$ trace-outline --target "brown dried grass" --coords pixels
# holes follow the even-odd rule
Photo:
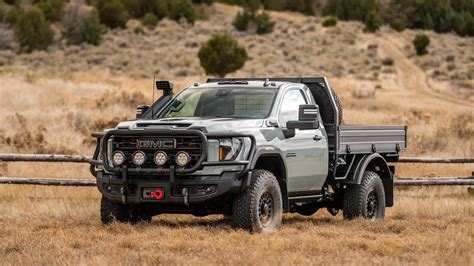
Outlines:
[[[388,210],[385,221],[343,221],[341,216],[333,217],[323,210],[311,217],[285,215],[282,230],[270,235],[253,235],[234,229],[219,216],[196,218],[191,216],[167,215],[156,217],[151,224],[133,226],[117,224],[105,227],[99,223],[99,193],[93,188],[69,188],[1,185],[0,190],[0,250],[1,264],[179,264],[314,264],[323,262],[334,264],[451,264],[472,265],[474,245],[474,198],[464,188],[454,187],[430,188],[398,188],[395,193],[395,207]],[[233,76],[281,76],[326,75],[343,100],[345,123],[404,124],[409,125],[409,149],[402,154],[408,156],[473,157],[474,148],[472,92],[465,95],[466,87],[473,83],[465,74],[472,65],[473,50],[468,48],[474,39],[445,34],[430,34],[433,41],[429,58],[414,58],[409,47],[414,30],[397,33],[385,28],[377,35],[360,33],[363,27],[357,23],[342,22],[332,29],[321,29],[318,20],[291,13],[271,13],[277,20],[275,32],[264,37],[232,32],[248,49],[250,61]],[[131,28],[107,34],[101,47],[66,47],[25,55],[12,55],[7,52],[0,53],[0,60],[6,64],[0,71],[0,152],[39,152],[36,141],[25,147],[25,140],[41,138],[45,147],[66,147],[79,154],[91,154],[93,147],[87,135],[91,130],[112,126],[118,119],[133,118],[135,104],[151,103],[151,73],[174,80],[177,90],[205,78],[195,55],[200,44],[215,32],[231,31],[230,21],[237,8],[215,4],[212,16],[190,28],[165,20],[152,32],[138,38]],[[63,178],[91,178],[85,165],[42,163],[10,163],[0,165],[0,173],[6,176]],[[473,165],[431,165],[410,164],[397,166],[397,176],[465,176],[471,174]],[[447,48],[456,66],[449,75],[433,76],[432,71],[443,71]],[[352,97],[351,92],[376,87],[376,97]],[[383,66],[383,58],[393,58],[394,66]],[[11,145],[13,136],[27,136],[14,142],[21,146]],[[455,94],[462,89],[464,97]],[[17,114],[25,119],[20,124]]]

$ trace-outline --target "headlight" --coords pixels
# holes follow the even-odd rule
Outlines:
[[[156,165],[161,166],[165,164],[168,159],[168,158],[167,154],[163,151],[159,151],[155,153],[154,157],[154,161]]]
[[[222,161],[235,160],[241,150],[243,141],[239,138],[230,138],[228,139],[220,139],[219,142],[219,160]]]
[[[177,164],[182,167],[186,166],[189,163],[190,159],[189,155],[185,152],[183,151],[176,153],[176,160],[175,158],[176,164]]]
[[[146,156],[144,152],[140,151],[138,151],[133,154],[132,159],[133,163],[138,166],[143,165],[146,160]]]
[[[115,151],[112,155],[112,161],[115,166],[118,166],[124,163],[125,159],[125,156],[123,152],[119,151]]]

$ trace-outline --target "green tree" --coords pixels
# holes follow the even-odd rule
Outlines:
[[[380,27],[382,23],[381,19],[379,16],[377,11],[373,10],[366,16],[364,24],[365,22],[364,32],[376,32]]]
[[[239,11],[233,21],[233,25],[237,30],[242,31],[246,31],[248,28],[249,23],[252,21],[252,15],[246,10],[242,10],[244,11]]]
[[[170,0],[168,16],[172,19],[176,21],[178,21],[182,18],[186,19],[188,23],[193,24],[195,24],[194,23],[196,19],[196,13],[193,5],[191,1],[192,0]]]
[[[225,77],[226,74],[233,72],[243,67],[247,59],[247,54],[245,48],[238,43],[232,36],[224,34],[220,35],[219,34],[213,36],[210,40],[201,47],[198,53],[201,65],[204,69],[207,75],[216,75],[220,77]]]
[[[417,55],[424,55],[428,53],[428,52],[427,48],[430,43],[430,39],[427,35],[423,34],[419,34],[414,38],[413,42]]]
[[[62,34],[66,39],[69,44],[74,44],[87,43],[95,45],[99,44],[106,29],[100,22],[99,17],[96,10],[85,12],[81,12],[80,8],[76,4],[68,8],[67,13],[63,21],[63,27]]]
[[[149,12],[149,13],[146,14],[141,20],[144,25],[149,27],[150,28],[155,28],[158,23],[158,19],[154,14]]]
[[[49,45],[53,42],[54,33],[41,10],[37,8],[33,8],[21,13],[18,18],[15,25],[15,31],[18,39],[23,51],[30,52],[37,50],[46,50]]]
[[[275,23],[267,12],[263,12],[261,13],[256,15],[254,19],[255,23],[257,27],[256,32],[258,34],[264,34],[273,32],[274,27]]]
[[[39,0],[37,4],[38,6],[43,12],[46,18],[51,21],[58,21],[62,19],[63,15],[64,4],[64,0]]]
[[[330,16],[326,17],[322,23],[322,26],[325,27],[331,27],[336,26],[338,21],[337,17],[333,16]]]
[[[111,28],[116,28],[118,27],[125,28],[128,20],[128,15],[127,11],[121,1],[117,0],[103,0],[98,3],[98,7],[100,22]]]

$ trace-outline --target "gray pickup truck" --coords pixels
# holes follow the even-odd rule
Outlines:
[[[223,214],[231,219],[233,226],[255,232],[271,232],[280,226],[283,213],[314,214],[318,209],[325,208],[334,216],[341,210],[345,218],[363,217],[370,219],[384,218],[385,208],[393,206],[393,181],[394,167],[387,164],[398,160],[400,152],[407,147],[407,127],[392,125],[341,125],[342,111],[339,99],[324,77],[302,78],[257,78],[209,79],[206,83],[189,86],[174,97],[172,81],[156,81],[156,87],[164,93],[152,106],[138,106],[137,120],[120,123],[116,128],[92,134],[98,140],[93,159],[103,161],[101,165],[91,167],[91,172],[97,179],[97,187],[102,194],[101,207],[102,223],[151,221],[152,216],[167,213],[179,213],[196,215]]]

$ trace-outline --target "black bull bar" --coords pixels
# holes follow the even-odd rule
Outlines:
[[[183,175],[195,172],[204,166],[239,165],[245,166],[241,173],[244,174],[250,169],[252,161],[255,155],[256,145],[256,141],[254,136],[250,134],[236,133],[203,133],[202,131],[194,129],[151,129],[137,130],[120,129],[104,132],[95,132],[91,135],[96,138],[98,144],[94,153],[93,159],[98,160],[101,156],[103,160],[103,167],[108,171],[124,177],[129,173],[139,174],[168,175],[173,179],[175,175]],[[112,167],[107,155],[108,145],[108,140],[114,136],[135,136],[140,137],[161,136],[199,136],[202,142],[202,151],[199,159],[195,165],[189,168],[176,166],[173,165],[168,168],[158,166],[155,168],[127,168],[126,166],[118,167]],[[210,162],[206,161],[208,152],[208,139],[233,138],[233,137],[248,138],[251,140],[251,147],[248,155],[247,160],[233,161],[216,161]],[[96,177],[96,170],[94,165],[91,165],[91,173]],[[102,154],[99,154],[101,150]]]

